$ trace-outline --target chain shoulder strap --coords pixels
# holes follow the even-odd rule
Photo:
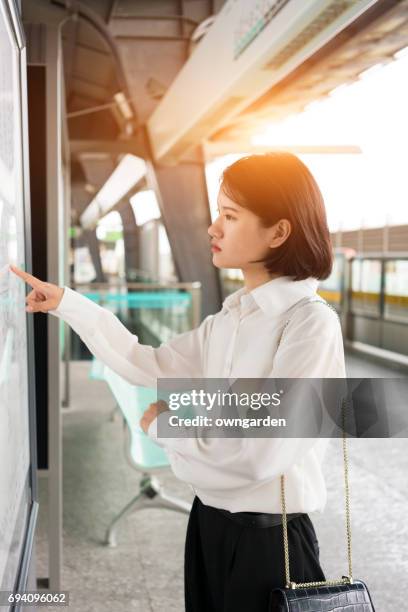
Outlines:
[[[302,303],[296,308],[295,312],[302,307],[312,303],[318,303],[323,305],[329,308],[335,313],[339,320],[340,321],[338,313],[334,306],[323,300],[318,298],[313,298],[306,301],[303,301],[302,299]],[[285,331],[291,320],[291,317],[285,321],[278,343],[278,348],[282,340]]]
[[[348,575],[336,580],[330,580],[305,583],[296,583],[290,580],[289,550],[288,541],[285,491],[285,476],[281,474],[281,498],[282,516],[283,536],[286,588],[301,588],[323,586],[328,586],[352,583],[352,558],[351,535],[350,510],[350,500],[348,470],[348,460],[346,438],[346,401],[343,399],[342,406],[343,453],[344,471],[345,495],[346,529],[348,564]],[[319,303],[324,305],[334,311],[338,317],[336,309],[325,301],[315,298],[304,302],[299,308],[311,303]],[[285,331],[292,318],[286,320],[278,342],[278,349]]]

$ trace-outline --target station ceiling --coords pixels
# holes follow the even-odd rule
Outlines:
[[[68,0],[22,0],[23,20],[27,23],[58,23],[62,33],[66,112],[73,164],[73,182],[87,183],[90,191],[99,189],[116,165],[120,155],[129,152],[143,156],[150,150],[145,126],[165,97],[184,65],[194,59],[196,45],[225,3],[221,0],[89,0],[82,2]],[[204,139],[208,156],[250,149],[250,136],[263,125],[300,111],[309,103],[325,96],[334,88],[357,79],[361,72],[380,62],[391,61],[395,53],[408,44],[408,0],[377,0],[363,14],[283,79],[236,113],[219,113],[215,124],[209,125]],[[179,160],[188,159],[192,154],[190,150],[180,149]]]

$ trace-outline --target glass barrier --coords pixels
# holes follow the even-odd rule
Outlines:
[[[346,257],[342,254],[335,254],[333,262],[333,268],[329,277],[325,280],[319,281],[318,294],[329,303],[335,307],[339,311],[341,310],[343,293],[344,277],[346,262]]]
[[[381,315],[381,273],[382,263],[380,259],[353,259],[352,264],[351,293],[351,311],[356,314],[379,316]]]
[[[399,260],[390,260],[385,263],[385,285],[384,308],[384,318],[390,320],[403,322],[407,322],[408,318],[408,260],[401,259]]]
[[[201,300],[201,283],[171,283],[166,285],[155,283],[128,283],[124,285],[114,285],[103,283],[93,283],[91,284],[76,284],[73,288],[86,297],[94,301],[116,315],[129,331],[137,335],[142,343],[157,346],[179,334],[199,326],[200,322]],[[79,339],[73,340],[71,359],[79,359],[90,358],[89,353],[82,343],[78,344]]]

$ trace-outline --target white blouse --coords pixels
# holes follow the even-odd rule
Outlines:
[[[206,317],[198,328],[179,335],[157,348],[139,344],[137,336],[128,331],[113,313],[66,286],[58,308],[48,312],[67,322],[79,335],[94,355],[131,384],[155,387],[158,378],[330,378],[345,377],[344,349],[340,324],[337,315],[329,308],[316,303],[304,304],[305,298],[316,296],[318,281],[313,278],[294,282],[292,277],[284,276],[272,280],[249,292],[242,288],[226,298],[220,312]],[[321,466],[328,439],[309,438],[158,438],[156,418],[148,429],[149,436],[165,449],[175,475],[190,485],[203,503],[233,512],[244,511],[280,513],[280,474],[285,473],[286,512],[323,512],[327,495]],[[289,322],[278,350],[278,343],[285,323],[290,317]]]

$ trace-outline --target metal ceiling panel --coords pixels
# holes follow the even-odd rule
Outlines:
[[[297,0],[270,0],[266,3],[258,1],[249,3],[245,0],[229,0],[222,9],[211,28],[177,76],[171,87],[148,121],[148,130],[154,155],[157,160],[175,162],[189,148],[207,138],[227,121],[291,72],[371,6],[376,0],[315,0],[308,2]],[[210,126],[206,119],[213,109],[220,107],[226,100],[241,97],[243,101]]]

